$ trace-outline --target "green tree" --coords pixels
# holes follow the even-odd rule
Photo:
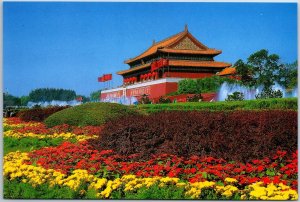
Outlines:
[[[27,106],[27,105],[30,100],[29,96],[22,96],[21,95],[20,100],[22,106]]]
[[[99,91],[95,91],[90,94],[90,100],[93,101],[99,101],[101,93],[101,90],[97,90]]]
[[[255,84],[254,82],[253,84],[254,79],[253,81],[251,74],[251,69],[250,65],[246,64],[243,60],[239,59],[234,65],[236,69],[236,71],[239,76],[241,76],[241,81],[244,85],[248,85],[251,86]]]
[[[248,64],[252,73],[252,74],[256,81],[256,85],[263,85],[265,89],[266,88],[270,88],[278,78],[278,73],[281,65],[279,62],[279,56],[275,54],[271,54],[269,55],[268,51],[264,49],[261,50],[256,52],[249,56],[247,64]]]
[[[21,105],[21,101],[20,98],[17,97],[9,94],[10,93],[3,93],[3,107],[5,108],[7,106],[19,106]]]
[[[294,63],[281,65],[279,70],[278,73],[277,81],[278,83],[286,88],[292,89],[293,88],[297,86],[297,80],[298,68],[298,64],[296,60]]]

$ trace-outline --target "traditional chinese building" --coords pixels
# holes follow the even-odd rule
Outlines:
[[[212,76],[226,68],[232,65],[228,63],[215,61],[214,57],[222,53],[222,51],[210,48],[198,41],[188,30],[187,25],[183,31],[159,42],[153,43],[146,51],[135,57],[125,61],[125,63],[129,65],[129,69],[116,72],[123,77],[123,85],[119,88],[102,91],[101,95],[101,99],[125,96],[132,96],[139,97],[144,94],[148,94],[150,98],[157,98],[166,94],[177,91],[179,81],[186,78],[203,78]]]

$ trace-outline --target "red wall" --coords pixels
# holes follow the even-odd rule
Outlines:
[[[175,82],[167,82],[165,83],[155,84],[142,87],[135,88],[126,90],[126,96],[134,96],[138,98],[139,97],[144,94],[150,95],[149,96],[150,99],[156,98],[160,98],[158,97],[163,96],[169,93],[177,91],[178,87],[178,84]],[[123,92],[122,90],[120,91],[111,92],[105,93],[101,93],[101,99],[104,99],[108,97],[119,97],[123,96]]]
[[[117,97],[117,98],[122,96],[123,95],[123,91],[121,90],[119,91],[118,91],[107,93],[101,93],[100,98],[101,99],[106,99],[108,97]]]
[[[215,75],[214,73],[193,73],[177,72],[165,72],[163,76],[164,77],[168,77],[183,78],[202,78],[209,77]]]

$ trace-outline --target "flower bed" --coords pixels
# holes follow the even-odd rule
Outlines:
[[[121,192],[121,194],[126,195],[126,192],[135,192],[144,187],[149,188],[153,186],[164,187],[169,186],[173,186],[184,189],[184,197],[196,199],[200,197],[202,192],[204,192],[208,190],[217,196],[226,197],[223,199],[232,199],[232,197],[239,199],[251,199],[284,200],[296,200],[298,196],[297,192],[289,186],[285,185],[286,181],[282,182],[273,180],[272,182],[262,181],[258,179],[247,186],[243,186],[236,178],[231,178],[227,177],[222,181],[218,180],[210,181],[205,180],[194,182],[184,180],[176,177],[160,176],[160,175],[148,177],[138,177],[137,175],[127,174],[111,179],[108,175],[106,178],[103,174],[101,178],[94,175],[83,169],[76,169],[66,174],[56,170],[58,169],[45,168],[45,164],[40,160],[37,167],[29,163],[32,159],[31,154],[17,152],[13,152],[4,157],[4,176],[10,180],[17,180],[24,183],[28,183],[35,187],[47,183],[50,187],[55,185],[62,186],[66,186],[74,190],[83,192],[84,193],[90,189],[96,190],[96,196],[100,198],[110,198],[113,192]],[[87,190],[83,189],[79,190],[77,189],[81,187],[84,183]],[[107,154],[112,152],[102,152]],[[44,162],[46,158],[42,158]],[[190,169],[187,173],[191,173]]]
[[[85,139],[93,138],[92,131],[101,130],[101,128],[87,127],[71,127],[67,125],[63,125],[48,129],[43,124],[32,122],[28,123],[15,119],[5,119],[5,124],[10,127],[4,134],[5,138],[29,139],[34,138],[41,141],[47,138],[64,138],[63,143],[56,146],[49,146],[36,150],[25,152],[14,151],[5,155],[3,168],[6,189],[10,188],[10,191],[4,190],[4,198],[11,198],[11,193],[24,189],[28,184],[36,190],[52,190],[62,189],[76,194],[67,197],[89,199],[94,198],[125,199],[230,199],[288,200],[298,200],[297,192],[298,184],[297,180],[298,174],[297,150],[289,152],[274,148],[274,155],[253,159],[246,163],[208,156],[193,155],[189,157],[162,153],[150,156],[146,161],[139,158],[139,154],[121,155],[112,150],[98,150]],[[63,191],[56,198],[67,198]],[[68,142],[73,138],[76,142]],[[20,184],[18,188],[12,187]],[[26,196],[21,194],[21,198]]]

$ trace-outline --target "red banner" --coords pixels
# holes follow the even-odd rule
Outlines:
[[[152,72],[162,67],[170,65],[169,64],[169,60],[167,59],[158,59],[160,60],[153,61],[151,64],[151,72]]]
[[[167,59],[162,59],[163,66],[168,66],[169,64],[169,60]]]
[[[151,70],[152,72],[156,70],[157,68],[157,61],[153,61],[151,64]]]
[[[157,67],[159,68],[163,67],[163,59],[159,59],[157,62]]]

